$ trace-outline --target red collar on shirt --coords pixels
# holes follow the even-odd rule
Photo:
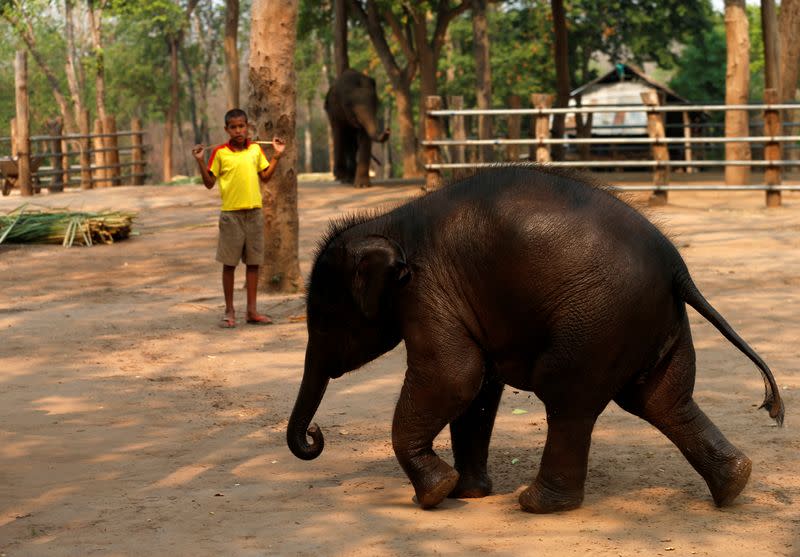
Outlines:
[[[249,146],[253,144],[253,140],[247,139],[245,145],[242,149],[238,150],[234,149],[232,145],[229,140],[225,145],[230,149],[228,150],[230,150],[234,152],[245,151],[249,148]]]

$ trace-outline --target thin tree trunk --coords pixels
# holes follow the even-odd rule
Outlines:
[[[345,69],[349,68],[348,42],[347,31],[347,0],[334,0],[334,32],[333,36],[334,52],[334,65],[337,77],[342,75]]]
[[[179,106],[178,73],[178,38],[173,36],[168,39],[168,43],[170,54],[170,74],[171,78],[170,95],[170,103],[166,114],[165,125],[165,129],[163,139],[163,154],[164,158],[163,181],[168,183],[172,178],[173,156],[173,138],[176,119]]]
[[[19,34],[31,55],[44,74],[63,118],[68,132],[73,132],[76,128],[75,119],[65,96],[62,91],[62,87],[59,80],[40,51],[36,42],[32,27],[30,26],[29,22],[18,19],[9,12],[0,10],[3,16]]]
[[[779,102],[791,102],[797,98],[798,74],[800,70],[800,32],[800,0],[781,0],[778,22],[780,41],[780,66],[781,84],[779,92]],[[796,109],[785,112],[785,119],[794,122],[800,121],[800,110]],[[786,147],[786,156],[798,160],[798,147]],[[785,130],[792,135],[797,135],[800,131],[800,127],[796,127]]]
[[[781,0],[780,13],[778,20],[778,26],[780,38],[780,71],[781,79],[780,98],[782,102],[794,100],[796,96],[800,66],[800,0]]]
[[[304,130],[304,170],[307,174],[312,172],[312,158],[313,153],[312,144],[312,114],[313,98],[307,96],[306,103],[306,116]]]
[[[490,57],[490,46],[488,32],[488,23],[486,15],[487,0],[472,0],[472,21],[474,52],[476,72],[476,85],[477,107],[481,109],[491,109],[491,99],[492,91]],[[488,139],[492,137],[491,116],[481,115],[478,119],[478,139]],[[481,149],[481,161],[490,163],[493,159],[493,147],[484,145]]]
[[[251,14],[252,28],[250,40],[248,111],[258,135],[269,140],[273,134],[283,138],[287,143],[286,150],[270,180],[262,186],[265,235],[265,253],[259,279],[260,289],[272,292],[296,292],[303,288],[298,259],[299,243],[299,223],[297,205],[297,146],[294,140],[296,128],[296,80],[294,60],[298,0],[254,0]]]
[[[554,29],[554,42],[557,91],[554,108],[562,108],[568,106],[570,91],[570,82],[568,52],[568,40],[563,0],[551,0],[551,5]],[[565,114],[555,114],[552,120],[552,138],[562,138],[565,130]],[[563,145],[557,144],[552,146],[551,153],[554,160],[558,161],[563,159],[564,155]]]
[[[725,100],[726,104],[744,104],[748,103],[749,85],[749,55],[750,45],[748,31],[748,23],[744,0],[725,0],[725,19],[727,50],[726,93]],[[734,137],[745,137],[749,135],[748,116],[747,111],[733,111],[727,110],[725,116],[725,136],[729,138]],[[750,168],[745,166],[725,166],[725,180],[728,185],[748,184],[750,175]],[[749,143],[726,143],[725,148],[725,160],[750,160],[751,156]]]
[[[105,83],[104,58],[102,36],[102,11],[104,3],[88,0],[89,21],[93,47],[95,70],[95,101],[97,112],[97,118],[101,124],[101,133],[107,133],[105,126],[107,115],[105,101]],[[107,151],[102,151],[96,158],[101,162],[100,166],[108,166],[111,158],[106,155]],[[100,142],[104,149],[110,149],[111,145],[107,138],[103,137]],[[107,178],[110,174],[109,169],[99,169],[98,176]]]
[[[240,106],[240,78],[238,44],[239,6],[239,0],[226,0],[225,25],[225,31],[223,47],[225,57],[226,79],[226,89],[228,109],[236,108]]]
[[[79,133],[83,135],[88,134],[89,129],[82,129],[83,120],[81,116],[84,110],[84,105],[82,92],[84,82],[81,68],[77,61],[74,33],[74,20],[72,10],[74,0],[65,0],[64,4],[65,10],[65,28],[66,50],[66,74],[69,92],[72,99],[75,120],[78,124]]]

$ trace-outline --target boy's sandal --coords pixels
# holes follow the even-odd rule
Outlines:
[[[267,325],[273,323],[272,319],[268,316],[264,315],[260,315],[255,318],[249,318],[245,321],[249,324],[262,325]]]
[[[236,322],[234,317],[232,317],[224,316],[221,320],[219,324],[220,329],[221,328],[235,328],[236,326]]]

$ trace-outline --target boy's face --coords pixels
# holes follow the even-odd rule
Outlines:
[[[241,117],[236,117],[230,118],[225,127],[225,129],[230,138],[230,142],[233,146],[241,148],[246,144],[248,133],[247,118],[239,116]]]

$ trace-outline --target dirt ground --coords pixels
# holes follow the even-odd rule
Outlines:
[[[0,556],[157,555],[185,556],[340,555],[680,555],[800,555],[800,469],[798,336],[800,311],[800,193],[785,193],[783,208],[766,210],[762,193],[671,193],[670,204],[651,213],[679,246],[700,289],[774,369],[787,409],[785,427],[779,428],[759,409],[764,389],[757,369],[694,311],[690,312],[698,355],[697,400],[722,431],[754,461],[751,482],[733,506],[716,509],[702,480],[668,441],[651,427],[613,405],[602,415],[594,432],[584,506],[578,510],[541,517],[521,512],[516,498],[535,475],[546,432],[542,403],[524,391],[505,390],[489,455],[496,493],[481,500],[448,500],[435,510],[421,511],[412,501],[413,491],[393,455],[390,439],[391,418],[405,368],[402,346],[362,369],[332,382],[316,418],[327,437],[322,457],[308,462],[294,458],[285,445],[285,428],[301,379],[306,336],[303,296],[261,296],[260,306],[277,320],[272,327],[217,328],[223,308],[218,265],[213,261],[219,199],[199,185],[127,187],[41,196],[35,201],[73,209],[130,209],[138,212],[135,237],[115,245],[65,249],[57,246],[0,246]],[[315,242],[333,216],[418,195],[418,185],[386,185],[360,190],[318,181],[300,182],[301,269],[307,275]],[[437,451],[451,460],[448,434],[437,439]],[[4,212],[22,203],[17,195],[0,200]],[[245,293],[237,287],[237,308],[242,316]]]

